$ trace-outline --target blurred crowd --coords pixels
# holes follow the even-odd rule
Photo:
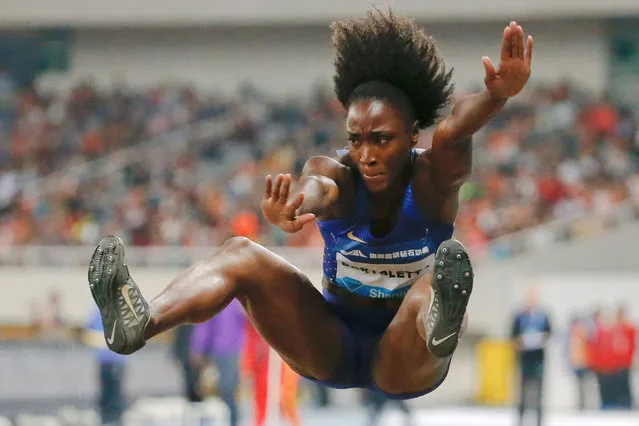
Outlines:
[[[89,84],[81,84],[66,95],[43,93],[33,89],[13,90],[10,84],[0,84],[0,136],[2,140],[0,147],[0,167],[21,174],[43,176],[79,161],[86,161],[135,144],[172,129],[200,119],[210,118],[224,111],[225,106],[214,99],[199,98],[192,89],[180,87],[158,87],[142,93],[121,88],[102,94]]]
[[[52,140],[34,132],[28,134],[23,155],[11,150],[14,138],[8,137],[19,130],[6,131],[0,143],[5,154],[0,155],[0,246],[32,244],[92,244],[104,232],[117,232],[134,245],[213,245],[233,235],[249,235],[257,239],[264,239],[269,230],[262,222],[257,203],[262,188],[263,170],[287,172],[299,171],[307,154],[316,151],[338,132],[340,112],[333,100],[320,93],[304,101],[268,99],[248,87],[231,100],[213,96],[203,101],[190,90],[162,87],[154,89],[145,95],[110,94],[101,96],[87,85],[73,91],[57,111],[63,116],[58,121],[69,124],[69,138]],[[172,129],[186,129],[187,124],[213,120],[227,130],[222,136],[216,135],[197,142],[190,140],[188,132],[176,133],[185,147],[170,157],[154,150],[134,151],[120,169],[104,171],[91,166],[82,170],[87,173],[76,173],[77,165],[163,134]],[[33,107],[47,124],[39,127],[45,135],[65,133],[48,120],[56,103],[32,91],[17,98],[15,109],[20,111],[25,103]],[[21,193],[22,183],[38,175],[42,183],[53,179],[49,172],[65,170],[65,163],[69,172],[53,189],[30,198]],[[42,167],[35,152],[55,145],[60,150],[54,168]],[[12,114],[3,127],[32,129],[22,114]],[[77,97],[92,100],[79,103],[93,107],[75,108]],[[92,129],[83,133],[77,131],[77,122]],[[119,127],[113,123],[125,118],[130,121]],[[75,110],[83,111],[80,120],[76,120]]]
[[[207,96],[190,89],[160,86],[143,94],[122,89],[102,94],[89,85],[82,85],[65,96],[53,96],[31,90],[3,96],[0,135],[0,246],[93,244],[104,234],[116,232],[132,245],[191,246],[217,245],[232,235],[243,235],[265,244],[298,246],[322,244],[316,225],[296,235],[286,235],[264,222],[259,210],[265,173],[299,173],[306,159],[315,153],[330,155],[347,143],[343,130],[343,110],[329,91],[318,87],[301,99],[272,99],[247,86],[231,99],[220,96]],[[573,223],[568,232],[575,236],[613,223],[620,205],[639,205],[638,143],[637,118],[631,110],[608,99],[595,99],[564,84],[533,88],[510,101],[501,113],[475,137],[475,166],[473,179],[462,188],[457,233],[474,251],[485,251],[498,237],[557,219],[577,218],[588,213],[598,218],[597,225]],[[144,151],[131,150],[121,167],[107,169],[103,164],[77,169],[77,165],[157,137],[172,129],[185,141],[184,147],[168,156],[165,151],[152,149],[164,142],[150,143]],[[187,125],[207,119],[226,132],[192,141],[188,132],[179,133]],[[55,182],[54,186],[31,197],[21,193],[21,182],[27,179]],[[424,132],[418,146],[428,148],[432,134]]]
[[[470,242],[481,244],[496,237],[556,219],[579,217],[590,211],[600,220],[599,226],[606,226],[615,220],[617,207],[627,199],[636,206],[639,192],[639,175],[637,171],[639,144],[636,118],[631,109],[617,105],[611,99],[591,99],[570,89],[566,84],[530,92],[513,100],[508,108],[494,120],[479,139],[481,149],[476,150],[478,158],[473,180],[465,186],[462,194],[463,200],[457,226]],[[569,232],[584,233],[595,227],[590,221],[587,230],[577,225]]]

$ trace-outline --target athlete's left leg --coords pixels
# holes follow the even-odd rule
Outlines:
[[[373,379],[379,389],[390,395],[415,394],[437,386],[443,379],[460,336],[466,327],[467,317],[465,312],[472,288],[473,274],[468,254],[462,244],[455,240],[447,240],[438,248],[432,275],[425,277],[413,285],[409,291],[393,320],[379,342],[373,364]]]

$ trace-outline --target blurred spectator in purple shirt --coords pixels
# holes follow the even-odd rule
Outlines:
[[[221,312],[209,321],[196,325],[193,330],[191,338],[191,356],[195,364],[201,364],[204,358],[214,364],[218,373],[217,388],[219,396],[229,406],[231,417],[231,426],[237,426],[238,422],[237,391],[239,386],[240,376],[239,368],[241,351],[243,345],[245,325],[245,315],[241,304],[235,299]]]

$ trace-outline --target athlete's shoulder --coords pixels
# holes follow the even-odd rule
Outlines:
[[[440,216],[438,212],[439,208],[444,201],[439,193],[434,190],[433,179],[433,158],[431,149],[421,149],[416,151],[414,163],[412,180],[411,182],[414,199],[418,208],[422,214],[429,218],[436,218]]]
[[[319,175],[327,177],[337,182],[341,180],[348,175],[349,167],[341,162],[337,159],[326,156],[319,155],[310,157],[305,164],[302,174],[305,175]]]

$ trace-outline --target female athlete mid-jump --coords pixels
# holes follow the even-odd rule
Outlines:
[[[446,70],[432,38],[424,34],[412,20],[396,14],[373,11],[362,18],[337,22],[332,27],[336,55],[334,83],[337,96],[346,109],[347,151],[340,158],[310,157],[297,184],[291,187],[291,176],[267,177],[262,209],[267,220],[288,232],[295,232],[316,219],[325,242],[323,295],[299,269],[265,248],[245,238],[231,238],[215,253],[180,274],[155,298],[147,303],[125,265],[124,247],[119,238],[110,235],[101,241],[89,263],[89,286],[101,312],[108,346],[117,353],[129,354],[141,348],[149,338],[184,323],[202,322],[214,316],[236,297],[241,302],[255,328],[297,373],[334,388],[363,387],[393,398],[412,398],[432,391],[445,379],[451,358],[465,323],[465,313],[474,278],[469,257],[461,243],[451,239],[458,206],[458,190],[471,173],[472,153],[471,136],[523,88],[531,72],[532,37],[524,41],[523,29],[514,22],[504,29],[500,64],[496,67],[484,56],[485,90],[458,101],[450,114],[436,124],[431,149],[415,150],[420,130],[433,125],[452,94],[451,72]]]

